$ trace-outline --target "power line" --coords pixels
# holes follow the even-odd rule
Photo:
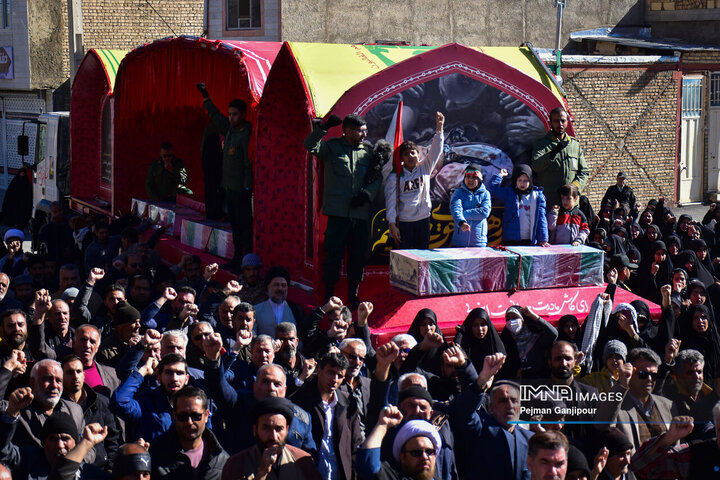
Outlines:
[[[173,29],[163,17],[155,8],[150,2],[149,0],[145,0],[145,1],[148,5],[170,30],[174,36],[177,36],[176,32]]]

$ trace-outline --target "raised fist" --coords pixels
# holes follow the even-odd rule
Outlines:
[[[94,423],[87,425],[84,429],[83,434],[83,438],[89,441],[94,446],[102,443],[108,434],[108,430],[107,426],[103,427],[98,423]]]
[[[399,354],[399,349],[397,345],[393,342],[389,342],[380,346],[376,351],[376,359],[378,364],[389,365],[396,359]]]
[[[380,413],[378,421],[378,425],[383,425],[389,428],[391,428],[398,425],[402,422],[403,416],[398,407],[391,405],[387,405]]]
[[[208,359],[213,360],[217,360],[220,356],[220,352],[222,348],[222,338],[220,334],[215,332],[208,337],[204,339],[202,344],[204,353]]]
[[[169,301],[173,301],[177,296],[177,292],[171,287],[166,287],[163,293],[163,297],[167,300]]]
[[[8,406],[6,412],[7,415],[12,416],[18,416],[19,412],[30,405],[34,398],[31,387],[24,387],[16,389],[12,392],[8,400]]]
[[[333,114],[321,125],[321,127],[326,130],[330,130],[329,129],[342,124],[342,118],[337,115]]]
[[[89,273],[87,282],[89,283],[87,284],[93,285],[98,281],[104,278],[105,273],[103,269],[99,268],[92,268]]]
[[[374,308],[373,304],[370,302],[361,302],[358,308],[358,325],[363,326],[367,325],[367,321],[369,316],[372,312]]]
[[[338,297],[334,296],[330,298],[329,298],[326,303],[322,308],[326,313],[330,311],[335,309],[340,308],[343,306],[342,300]]]
[[[218,264],[216,263],[211,263],[206,266],[204,270],[204,279],[209,282],[211,278],[218,272],[219,268]]]
[[[443,360],[447,365],[455,368],[459,368],[464,366],[466,362],[466,357],[462,349],[458,346],[454,346],[444,351],[443,356]]]

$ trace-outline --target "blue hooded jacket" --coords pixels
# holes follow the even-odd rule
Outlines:
[[[464,182],[454,191],[450,203],[450,209],[454,224],[454,229],[451,243],[452,247],[487,247],[487,234],[488,230],[487,219],[491,211],[491,201],[489,192],[481,183],[474,192],[469,190]],[[470,231],[461,231],[460,222],[466,222],[470,227]]]
[[[504,209],[502,223],[502,230],[503,240],[510,241],[522,241],[520,230],[520,198],[513,187],[518,175],[524,173],[529,176],[531,183],[531,214],[534,209],[534,220],[531,224],[531,245],[547,242],[549,237],[548,233],[546,213],[546,201],[542,187],[533,186],[530,168],[523,165],[517,167],[510,184],[504,187],[500,186],[503,179],[498,173],[491,180],[489,190],[492,195],[502,200],[504,204]]]

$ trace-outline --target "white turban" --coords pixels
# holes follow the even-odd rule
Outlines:
[[[414,437],[423,436],[428,437],[432,442],[436,451],[439,451],[442,446],[442,442],[436,428],[428,422],[423,420],[411,420],[403,425],[398,432],[393,443],[393,455],[396,460],[399,461],[400,452],[407,441]]]

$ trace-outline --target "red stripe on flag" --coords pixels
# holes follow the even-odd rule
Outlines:
[[[403,101],[400,101],[397,108],[396,123],[395,127],[393,161],[394,170],[398,176],[402,174],[402,160],[399,151],[399,147],[403,142],[402,116],[403,108]]]

